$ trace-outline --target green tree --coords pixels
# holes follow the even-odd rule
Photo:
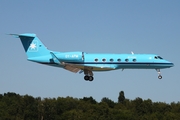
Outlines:
[[[83,99],[83,101],[87,101],[93,104],[96,104],[97,103],[95,99],[94,100],[92,96],[89,97],[83,97],[82,101]]]
[[[173,102],[169,104],[161,102],[152,102],[150,99],[144,100],[138,97],[133,100],[125,99],[123,90],[119,94],[118,100],[118,104],[106,97],[102,98],[101,102],[97,102],[91,97],[84,97],[83,99],[79,99],[71,97],[67,97],[65,98],[61,97],[55,98],[47,98],[41,99],[40,97],[36,98],[28,95],[22,96],[18,94],[9,92],[8,93],[0,94],[0,120],[32,120],[36,119],[41,120],[55,120],[53,119],[60,120],[172,120],[170,119],[176,120],[180,120],[180,102],[177,103]]]
[[[124,91],[121,91],[119,92],[118,103],[123,103],[125,99]]]
[[[23,111],[23,119],[27,119],[25,120],[32,119],[37,119],[38,117],[38,103],[35,99],[34,97],[27,95],[23,96],[22,95],[23,101],[22,100]]]
[[[42,117],[41,118],[48,120],[54,120],[56,115],[57,115],[56,110],[56,106],[55,108],[56,103],[55,105],[56,99],[54,98],[52,99],[48,98],[44,98],[46,99],[42,100],[41,104],[42,102],[42,107],[41,105],[42,109],[41,108],[42,112]]]
[[[106,97],[105,97],[101,99],[101,103],[102,102],[108,103],[106,104],[111,108],[113,108],[115,105],[114,101],[113,101]]]

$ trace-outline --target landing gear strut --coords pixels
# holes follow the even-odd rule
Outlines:
[[[161,79],[162,79],[162,76],[160,72],[160,69],[156,69],[156,70],[158,73],[158,78]]]

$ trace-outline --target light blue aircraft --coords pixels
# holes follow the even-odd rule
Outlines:
[[[27,34],[9,34],[14,36],[20,38],[21,41],[27,56],[27,60],[51,66],[63,68],[70,71],[75,73],[79,72],[80,73],[84,72],[85,76],[84,75],[84,80],[89,81],[93,81],[93,71],[107,71],[119,69],[125,70],[123,69],[154,69],[157,71],[159,80],[160,79],[162,79],[161,72],[160,74],[160,69],[169,68],[174,66],[174,64],[168,61],[157,55],[153,54],[134,54],[132,51],[132,54],[100,54],[94,53],[96,54],[91,54],[83,52],[78,51],[74,52],[58,52],[47,49],[45,46],[38,38],[35,34],[25,33]]]

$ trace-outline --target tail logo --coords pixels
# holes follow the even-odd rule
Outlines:
[[[38,41],[33,41],[32,43],[31,41],[28,51],[31,52],[37,52],[38,50]]]

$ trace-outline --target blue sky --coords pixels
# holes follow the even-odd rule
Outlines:
[[[0,93],[13,92],[23,95],[27,94],[36,97],[62,97],[71,96],[77,98],[87,97],[91,96],[99,102],[103,97],[107,97],[116,102],[118,98],[119,92],[123,90],[125,93],[125,97],[132,100],[138,97],[145,99],[149,98],[153,101],[167,102],[167,103],[180,101],[179,92],[180,94],[180,73],[179,75],[180,67],[179,57],[180,47],[180,0],[153,0],[149,1],[139,0],[117,0],[111,1],[105,0],[101,1],[69,0],[57,0],[52,2],[48,1],[32,1],[30,2],[21,0],[13,1],[4,1],[6,0],[0,2],[0,52]],[[6,35],[8,33],[36,33],[40,39],[49,49],[57,51],[82,51],[90,53],[129,53],[131,52],[143,54],[148,53],[157,54],[174,63],[175,67],[168,69],[161,70],[163,78],[161,81],[157,77],[157,72],[154,70],[123,70],[125,71],[118,70],[107,72],[94,72],[95,81],[91,82],[87,82],[83,80],[84,74],[75,74],[63,69],[51,67],[27,61],[25,53],[19,39]]]

